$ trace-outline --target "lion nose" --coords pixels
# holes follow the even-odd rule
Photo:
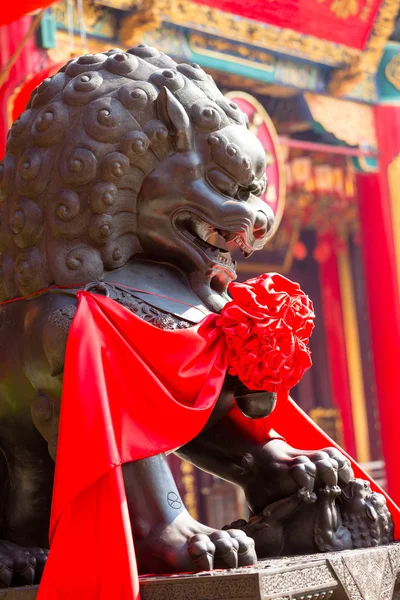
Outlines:
[[[254,231],[254,235],[256,239],[260,239],[264,237],[271,231],[273,226],[274,220],[272,216],[270,218],[262,211],[258,211],[256,215],[253,231]]]

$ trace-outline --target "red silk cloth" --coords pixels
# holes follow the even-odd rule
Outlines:
[[[351,399],[345,338],[346,334],[344,329],[340,285],[336,255],[332,253],[329,259],[319,265],[319,270],[323,309],[323,314],[326,337],[327,353],[331,388],[335,403],[339,408],[342,421],[344,446],[351,456],[356,456],[356,450]]]
[[[67,348],[50,532],[51,550],[38,595],[38,600],[109,600],[137,600],[140,596],[134,549],[121,470],[122,463],[142,459],[183,445],[195,437],[205,425],[219,395],[228,366],[223,336],[216,324],[219,315],[209,315],[201,323],[187,329],[170,331],[161,330],[142,320],[112,300],[83,291],[78,294],[79,306],[70,330]],[[227,417],[235,420],[246,434],[263,443],[271,439],[271,428],[275,429],[295,447],[319,449],[334,444],[288,397],[287,393],[280,393],[275,412],[268,418],[255,421],[246,418],[236,409]],[[397,523],[396,534],[400,533],[400,511],[388,498],[388,504]],[[356,476],[368,477],[354,463]]]
[[[34,11],[49,7],[49,6],[58,0],[18,0],[14,2],[4,2],[0,12],[0,26],[8,24]]]
[[[398,272],[399,266],[396,262],[394,239],[398,235],[396,215],[392,211],[391,201],[388,185],[388,176],[389,168],[400,152],[400,108],[396,106],[380,106],[375,108],[376,126],[380,151],[380,172],[357,176],[362,245],[366,286],[366,295],[368,302],[378,403],[380,424],[380,435],[385,466],[388,492],[396,503],[400,503],[400,484],[398,458],[400,454],[400,406],[393,391],[400,388],[400,370],[394,359],[400,347],[400,306]],[[387,123],[390,123],[390,137],[387,133]],[[371,234],[373,230],[374,244],[371,243]]]
[[[369,37],[382,0],[359,0],[352,2],[345,0],[277,0],[270,1],[262,0],[201,0],[192,0],[197,3],[205,5],[246,18],[283,28],[294,30],[305,35],[310,35],[357,49],[363,49]]]

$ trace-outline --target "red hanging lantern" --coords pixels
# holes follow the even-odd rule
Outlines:
[[[18,1],[4,3],[0,12],[0,26],[8,24],[32,12],[48,7],[57,0],[16,0]]]
[[[323,264],[327,262],[332,254],[332,248],[330,243],[325,239],[321,238],[318,242],[313,252],[313,257],[319,264]]]
[[[308,253],[307,247],[305,245],[302,241],[298,241],[294,246],[293,251],[293,255],[295,259],[299,261],[303,261],[307,257]]]

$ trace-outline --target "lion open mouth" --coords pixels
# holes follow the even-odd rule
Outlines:
[[[235,231],[224,229],[208,222],[194,213],[179,213],[179,217],[175,221],[177,228],[182,235],[206,254],[208,258],[236,273],[236,263],[231,256],[231,252],[235,247],[239,248],[246,259],[253,253],[253,249],[247,244],[244,230],[239,231]]]

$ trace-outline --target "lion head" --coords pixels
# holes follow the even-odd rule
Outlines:
[[[387,507],[386,500],[382,494],[372,491],[369,481],[358,479],[354,479],[347,484],[342,490],[339,502],[344,526],[349,530],[353,541],[354,548],[373,546],[390,543],[393,539],[394,526],[392,517]]]
[[[172,263],[186,274],[194,291],[213,308],[218,308],[218,298],[225,296],[227,284],[235,277],[235,266],[230,254],[231,247],[239,247],[246,257],[264,246],[273,225],[273,214],[260,197],[265,188],[265,153],[259,141],[248,130],[246,117],[235,104],[224,98],[211,78],[197,64],[179,64],[153,48],[140,45],[125,52],[118,50],[73,59],[53,77],[45,80],[34,92],[26,110],[10,129],[5,157],[0,166],[0,301],[32,293],[50,285],[75,286],[101,279],[105,272],[123,267],[135,254]]]

